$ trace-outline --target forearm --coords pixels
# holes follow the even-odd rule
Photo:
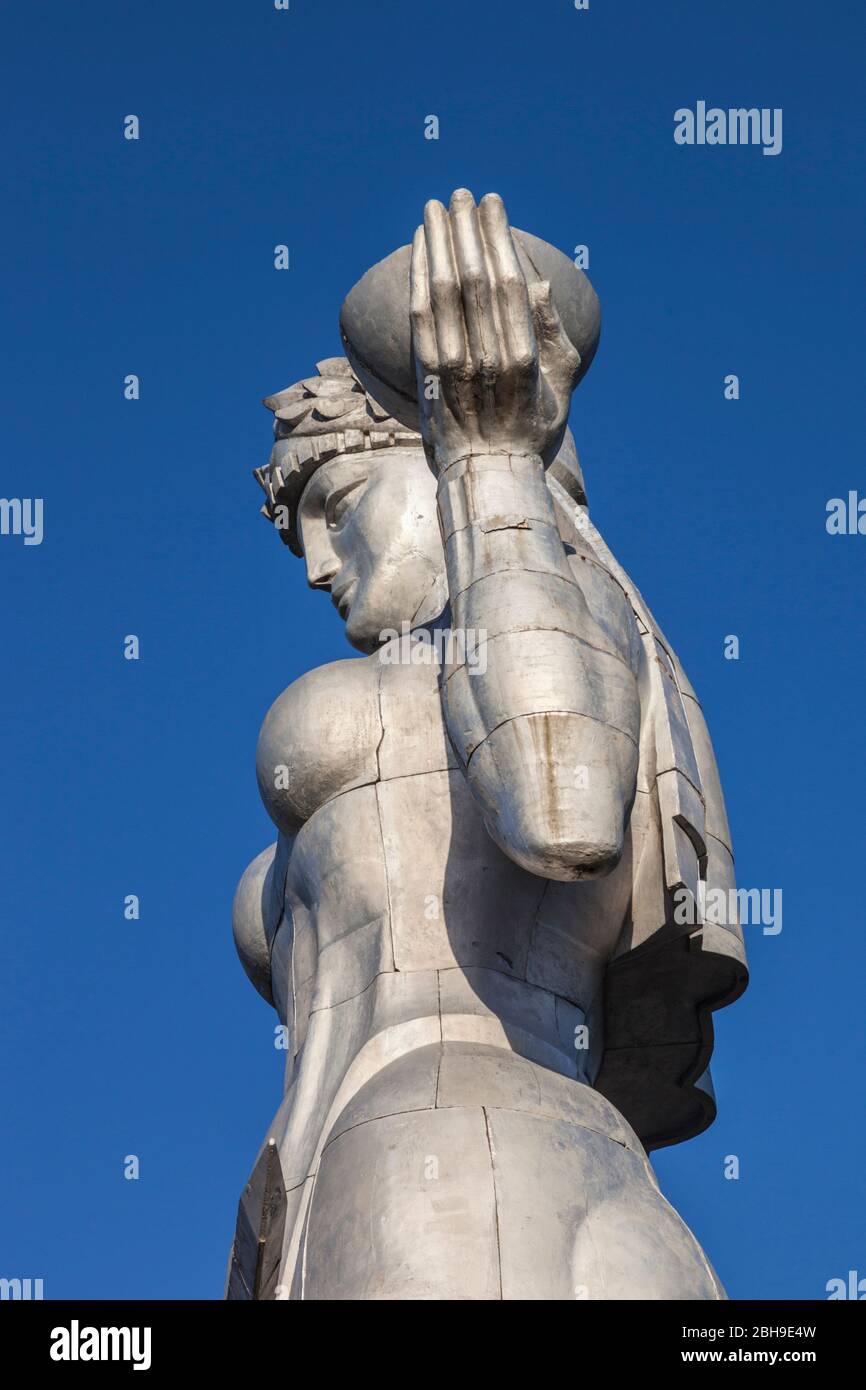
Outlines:
[[[410,308],[425,447],[440,476],[439,501],[452,619],[464,658],[443,674],[443,706],[449,733],[489,832],[512,859],[545,878],[572,879],[606,873],[618,862],[635,787],[639,712],[634,674],[593,619],[567,560],[540,460],[561,435],[581,360],[558,315],[549,281],[541,281],[527,257],[520,263],[501,199],[488,194],[478,207],[467,190],[455,191],[448,211],[431,201],[413,241]],[[467,646],[470,628],[481,641],[477,651]],[[425,390],[431,376],[438,390]]]
[[[639,715],[634,675],[593,618],[567,560],[540,456],[520,454],[477,455],[454,463],[442,474],[438,494],[453,626],[469,644],[468,657],[445,674],[444,709],[450,733],[491,833],[512,858],[543,876],[568,879],[608,872],[620,857],[625,820],[634,793]]]
[[[459,626],[476,609],[482,593],[495,594],[497,587],[489,582],[496,576],[507,584],[507,574],[518,570],[524,577],[520,587],[526,612],[540,604],[548,580],[561,586],[563,603],[568,609],[586,607],[572,575],[557,527],[553,501],[546,484],[541,458],[537,455],[500,453],[469,456],[449,466],[440,477],[437,498],[454,623]],[[532,616],[541,619],[545,610],[540,605]]]

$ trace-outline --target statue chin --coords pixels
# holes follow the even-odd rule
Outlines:
[[[447,583],[444,570],[436,575],[428,588],[417,596],[410,606],[406,601],[407,596],[404,590],[394,597],[400,601],[392,607],[383,603],[377,605],[378,612],[371,613],[362,593],[356,593],[345,618],[345,631],[347,639],[354,648],[368,656],[378,650],[397,633],[401,632],[407,627],[411,629],[435,623],[446,612],[448,605]]]
[[[346,617],[345,630],[347,639],[354,649],[365,655],[371,655],[382,645],[379,628],[371,629],[368,623],[361,620],[354,622],[351,613]]]
[[[369,612],[369,605],[365,604],[363,594],[356,594],[351,605],[343,615],[346,638],[353,648],[366,655],[374,653],[382,643],[380,635],[385,624],[377,614]]]

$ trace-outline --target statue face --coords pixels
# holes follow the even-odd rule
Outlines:
[[[436,511],[436,481],[428,467],[423,448],[391,448],[335,457],[316,471],[303,493],[297,515],[310,587],[327,589],[345,622],[348,640],[361,651],[372,652],[382,643],[384,629],[399,629],[402,622],[437,616],[444,604],[444,558]]]

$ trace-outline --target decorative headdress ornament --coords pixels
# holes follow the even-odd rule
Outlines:
[[[304,488],[318,467],[337,455],[391,447],[422,447],[421,437],[388,414],[358,381],[345,357],[333,357],[316,364],[318,374],[263,399],[263,404],[273,412],[275,442],[267,465],[252,471],[267,497],[261,512],[278,527],[282,540],[300,557],[302,550],[297,529],[297,510]]]

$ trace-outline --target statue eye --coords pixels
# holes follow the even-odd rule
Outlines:
[[[325,507],[325,519],[328,529],[338,529],[350,509],[347,501],[348,497],[366,482],[366,476],[335,490],[328,496]]]

